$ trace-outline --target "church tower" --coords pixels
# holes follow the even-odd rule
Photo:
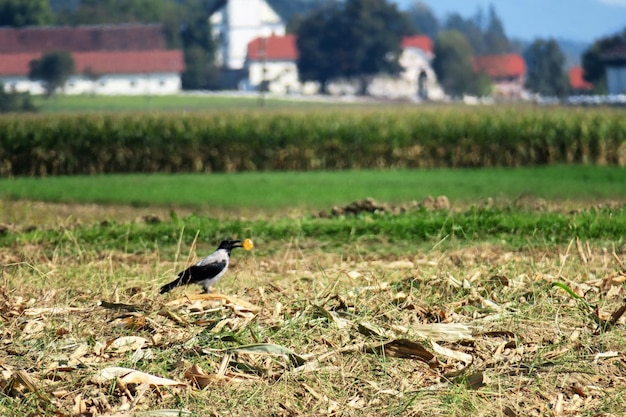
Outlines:
[[[211,16],[211,22],[214,34],[219,40],[219,45],[217,59],[218,64],[229,70],[240,70],[244,68],[248,43],[259,36],[285,35],[285,23],[266,0],[228,0],[224,6]]]

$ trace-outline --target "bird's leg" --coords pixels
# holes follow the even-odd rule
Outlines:
[[[210,286],[208,285],[205,286],[203,286],[204,291],[202,292],[205,294],[215,293],[219,291],[215,290]]]

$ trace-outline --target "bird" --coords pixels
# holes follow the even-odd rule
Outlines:
[[[233,249],[242,247],[247,250],[251,249],[253,245],[251,239],[246,239],[243,241],[226,239],[221,242],[215,252],[207,256],[178,274],[178,278],[160,288],[160,294],[166,293],[179,286],[194,284],[202,285],[205,293],[209,293],[209,288],[219,280],[226,272],[228,268],[230,259],[230,254]]]

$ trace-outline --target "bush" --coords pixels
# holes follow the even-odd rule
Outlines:
[[[0,82],[0,113],[17,112],[32,112],[37,110],[32,102],[30,94],[28,93],[6,92],[4,84]]]

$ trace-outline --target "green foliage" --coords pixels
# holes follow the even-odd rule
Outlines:
[[[44,53],[41,59],[30,61],[30,67],[29,78],[32,80],[40,80],[44,82],[47,95],[51,96],[58,88],[62,88],[65,84],[70,75],[74,72],[75,64],[70,52],[66,51],[56,51],[52,52]]]
[[[198,46],[193,46],[184,49],[185,70],[181,75],[182,88],[188,90],[206,89],[210,82],[210,80],[216,78],[216,69],[210,64],[211,60],[205,49]]]
[[[471,60],[472,52],[471,48],[466,39],[461,33],[455,30],[448,30],[440,33],[435,42],[434,49],[435,58],[433,61],[433,68],[441,85],[445,92],[453,96],[461,96],[464,94],[477,94],[479,89],[476,84],[477,80]]]
[[[361,80],[361,93],[365,93],[366,78],[379,73],[397,74],[401,69],[398,61],[401,51],[401,38],[411,32],[411,26],[406,16],[398,11],[397,7],[384,0],[349,0],[344,3],[313,14],[300,22],[297,34],[297,44],[299,52],[299,58],[297,62],[300,78],[305,81],[319,81],[324,91],[326,82],[338,77],[357,78]]]
[[[427,35],[432,39],[436,38],[439,31],[439,22],[429,7],[421,1],[413,1],[409,6],[407,12],[409,18],[419,33]]]
[[[0,0],[0,26],[9,26],[20,27],[32,25],[43,25],[51,23],[53,16],[48,0]]]
[[[485,19],[482,8],[480,8],[475,15],[467,19],[463,18],[459,13],[453,13],[448,16],[444,25],[445,30],[454,30],[463,34],[469,43],[474,54],[479,55],[486,55],[507,53],[513,51],[513,46],[506,36],[502,22],[497,14],[493,5],[490,5],[487,19]]]
[[[290,27],[294,21],[295,23],[295,27],[297,27],[298,21],[305,16],[327,7],[336,0],[269,0],[268,2],[272,7]]]
[[[75,244],[85,248],[96,247],[100,251],[112,249],[122,249],[137,252],[149,251],[158,246],[175,246],[179,241],[183,229],[182,241],[186,247],[191,245],[196,236],[196,231],[201,231],[203,240],[218,241],[228,236],[250,236],[259,241],[270,242],[288,241],[293,238],[312,239],[339,245],[383,237],[391,243],[416,245],[426,242],[436,242],[446,237],[462,241],[504,241],[514,245],[524,245],[529,238],[548,245],[567,243],[577,237],[581,239],[599,239],[621,241],[626,233],[626,209],[589,210],[574,214],[503,209],[471,208],[460,212],[420,210],[393,216],[372,214],[324,219],[315,218],[267,220],[219,220],[207,217],[194,215],[181,219],[166,221],[153,224],[137,223],[125,224],[107,223],[74,228],[71,238]],[[0,236],[0,244],[48,243],[53,248],[68,239],[67,229],[59,229],[34,231]]]
[[[164,21],[167,16],[178,15],[180,9],[176,1],[166,0],[80,0],[79,4],[75,7],[62,10],[58,12],[58,19],[59,23],[72,25],[85,24],[115,24],[133,22],[151,22]]]
[[[501,54],[511,52],[512,46],[505,33],[502,22],[496,13],[495,8],[492,3],[489,8],[489,19],[487,27],[484,32],[483,39],[484,51],[478,51],[488,54]]]
[[[549,40],[537,39],[525,51],[524,56],[527,67],[527,74],[525,86],[532,91],[547,96],[552,96],[563,97],[569,90],[569,82],[564,69],[565,58],[559,47],[557,42],[553,39]]]
[[[0,113],[15,112],[29,112],[36,110],[29,93],[6,92],[4,84],[0,81]]]
[[[436,107],[431,109],[358,110],[243,112],[228,112],[208,114],[110,114],[47,116],[12,116],[0,118],[0,175],[36,175],[91,174],[122,172],[229,172],[263,170],[325,170],[380,168],[468,167],[516,166],[578,162],[621,165],[625,163],[626,122],[621,112],[608,110],[536,109],[474,109]]]

